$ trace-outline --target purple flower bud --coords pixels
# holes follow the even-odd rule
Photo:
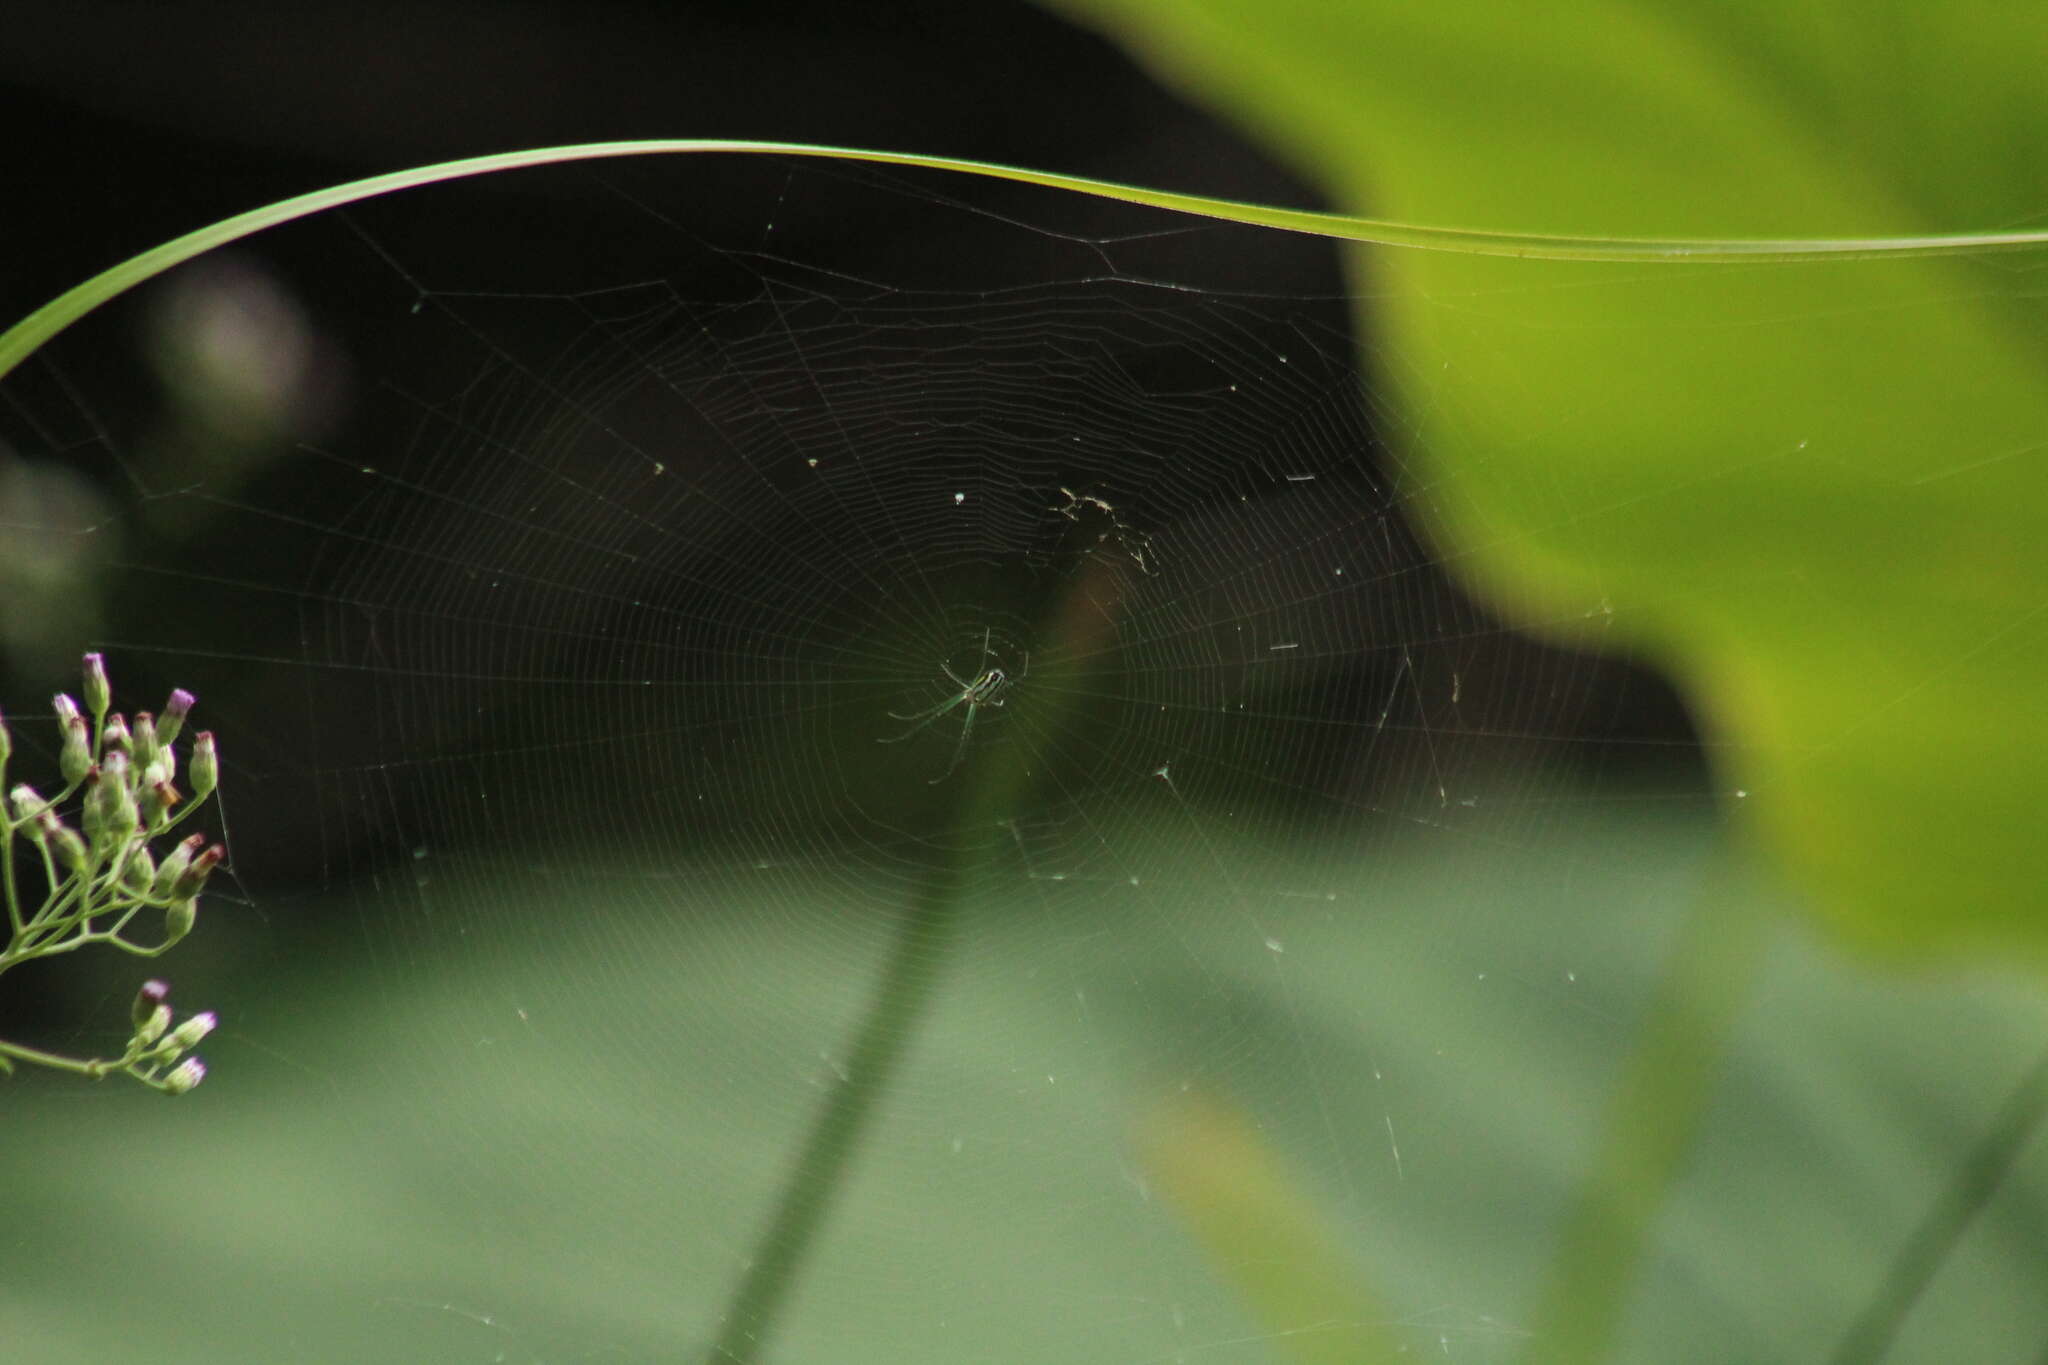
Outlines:
[[[181,841],[163,861],[152,884],[151,895],[158,897],[166,897],[170,895],[174,884],[184,873],[205,842],[205,837],[200,834],[194,834]]]
[[[19,821],[33,821],[45,810],[47,803],[32,787],[26,784],[17,784],[10,793],[10,798],[14,811],[15,819]]]
[[[211,1033],[217,1025],[217,1017],[213,1012],[208,1011],[191,1016],[172,1031],[166,1041],[176,1052],[187,1051]]]
[[[152,979],[143,983],[131,1007],[131,1021],[138,1031],[152,1015],[157,1007],[167,1004],[170,991],[169,984],[159,979]]]
[[[88,653],[83,656],[83,693],[88,711],[96,718],[105,715],[110,705],[111,698],[110,687],[103,658],[99,653]]]
[[[60,727],[68,726],[73,719],[82,719],[83,715],[76,701],[67,694],[59,693],[52,698],[53,711]]]
[[[194,742],[188,766],[188,774],[195,798],[202,800],[215,789],[218,776],[218,761],[214,735],[209,731],[201,731]]]
[[[186,1094],[200,1084],[206,1074],[206,1067],[198,1058],[186,1058],[163,1079],[163,1087],[166,1093],[176,1095]]]
[[[225,857],[225,847],[216,843],[198,854],[175,878],[170,888],[170,894],[173,899],[183,901],[196,896],[213,870]]]
[[[171,693],[156,721],[158,743],[167,747],[175,741],[196,700],[190,692],[180,688]]]
[[[93,766],[90,739],[87,723],[82,715],[77,714],[74,706],[71,715],[65,718],[59,765],[61,774],[68,786],[82,781]]]

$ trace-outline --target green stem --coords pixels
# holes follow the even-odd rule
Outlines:
[[[161,1093],[168,1088],[161,1071],[168,1058],[160,1052],[152,1054],[132,1040],[128,1052],[116,1060],[89,1059],[81,1060],[0,1040],[0,1076],[12,1070],[11,1059],[83,1076],[96,1081],[115,1074],[123,1074]]]
[[[1598,1152],[1567,1221],[1549,1286],[1536,1314],[1525,1362],[1585,1365],[1607,1358],[1657,1215],[1707,1109],[1723,1052],[1768,947],[1771,918],[1752,888],[1724,861],[1701,889],[1680,931],[1666,975],[1649,1007],[1640,1037],[1609,1103]]]
[[[713,1365],[747,1365],[758,1358],[772,1322],[789,1293],[877,1102],[897,1069],[932,998],[955,938],[960,906],[958,872],[933,877],[903,919],[840,1080],[815,1121],[778,1206],[730,1304],[710,1356]]]
[[[121,1069],[126,1064],[121,1061],[110,1062],[98,1059],[80,1060],[0,1040],[0,1056],[98,1079]]]
[[[844,1074],[814,1121],[775,1209],[721,1321],[709,1365],[750,1365],[759,1358],[779,1310],[784,1306],[881,1096],[887,1091],[933,999],[957,938],[967,872],[978,864],[982,836],[1009,816],[1027,788],[1030,773],[1014,754],[1000,753],[964,772],[977,784],[953,821],[953,853],[932,873],[904,914],[845,1063]]]
[[[880,1098],[897,1072],[936,993],[958,935],[969,873],[981,867],[990,833],[1012,820],[1034,786],[1030,759],[1020,748],[997,746],[958,769],[970,788],[950,820],[950,849],[906,909],[845,1063],[845,1075],[827,1098],[799,1152],[796,1163],[726,1311],[709,1356],[710,1365],[750,1365],[760,1359],[773,1324],[789,1296]],[[1057,643],[1076,639],[1100,623],[1086,576],[1077,571],[1065,593],[1044,604],[1036,640]],[[1031,702],[1043,712],[1070,706],[1087,691],[1076,684],[1085,664],[1042,664]],[[1078,566],[1089,543],[1078,536],[1066,551]]]
[[[28,922],[5,954],[0,956],[0,967],[11,966],[16,962],[64,950],[51,947],[50,943],[83,924],[88,924],[94,913],[90,913],[90,902],[81,897],[81,883],[72,883],[60,894],[49,899]]]
[[[2048,1114],[2048,1053],[2043,1053],[2020,1079],[1985,1132],[1898,1254],[1866,1308],[1847,1331],[1830,1358],[1834,1365],[1880,1361],[1888,1352],[1906,1318],[1973,1219],[1989,1201]]]
[[[4,893],[12,938],[18,939],[24,931],[25,923],[21,915],[15,863],[15,826],[0,821],[0,847],[0,884],[4,884]],[[4,793],[0,793],[0,800],[5,800]]]

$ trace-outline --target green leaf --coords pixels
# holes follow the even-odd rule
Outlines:
[[[1433,488],[1431,529],[1476,587],[1529,624],[1570,629],[1590,615],[1667,663],[1698,704],[1730,786],[1745,792],[1757,827],[1835,926],[1897,957],[2014,953],[2048,963],[2047,842],[2035,834],[2048,722],[2040,680],[2048,670],[2048,370],[2031,256],[1646,266],[1528,261],[1429,251],[1382,251],[1361,262],[1374,281],[1365,322],[1427,434],[1402,453],[1411,481]],[[1984,4],[1875,10],[1843,4],[1419,6],[1394,0],[1090,0],[1078,5],[1177,80],[1264,132],[1345,203],[1408,221],[1478,230],[1593,236],[1874,236],[1956,231],[2038,215],[2048,119],[2035,61],[2048,22],[2037,9]]]
[[[1330,887],[1372,914],[1331,916],[1321,900],[1279,897],[1260,917],[1288,946],[1284,974],[1244,954],[1240,898],[1218,881],[1192,888],[1180,914],[1134,916],[1064,960],[1037,884],[999,887],[969,953],[853,1181],[773,1358],[836,1365],[1283,1364],[1329,1342],[1369,1361],[1371,1336],[1391,1341],[1410,1365],[1498,1365],[1543,1342],[1530,1301],[1665,962],[1682,952],[1715,852],[1711,828],[1663,802],[1576,803],[1533,845],[1515,816],[1440,856],[1361,851],[1328,865]],[[716,860],[619,864],[612,853],[543,878],[512,856],[486,860],[439,911],[502,932],[495,948],[419,960],[308,953],[243,979],[235,1013],[256,1025],[209,1041],[229,1082],[200,1104],[167,1106],[135,1085],[66,1104],[0,1093],[11,1170],[53,1174],[6,1185],[8,1236],[0,1241],[7,1358],[45,1365],[106,1365],[147,1341],[151,1365],[431,1361],[702,1361],[700,1349],[804,1124],[820,1040],[837,1038],[869,985],[831,879],[733,881]],[[1780,935],[1743,1017],[1618,1339],[1617,1361],[1824,1362],[1837,1341],[2040,1047],[2041,993],[2015,982],[1892,980]],[[2039,1232],[2048,1168],[2038,1139],[1909,1320],[1888,1362],[2024,1362],[2048,1339],[2048,1248]],[[343,889],[294,913],[364,917],[365,930],[396,929],[414,913]],[[173,1245],[136,1293],[109,1293],[107,1247]],[[1299,871],[1294,850],[1252,839],[1230,855],[1254,881]],[[1228,1285],[1191,1215],[1245,1218]],[[1142,863],[1180,850],[1176,826],[1141,823],[1118,835]],[[1234,1104],[1234,1119],[1170,1108],[1181,1078]],[[607,888],[638,883],[689,888],[643,913]],[[1163,1177],[1161,1156],[1203,1163],[1194,1182]]]

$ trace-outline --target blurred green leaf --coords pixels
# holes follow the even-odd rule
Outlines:
[[[1578,800],[1539,847],[1503,836],[1359,857],[1329,871],[1338,900],[1280,897],[1259,912],[1285,953],[1251,945],[1228,887],[1173,892],[1095,935],[1096,901],[1050,902],[1031,884],[981,906],[958,975],[888,1105],[774,1356],[778,1362],[1117,1365],[1140,1361],[1283,1365],[1313,1336],[1358,1345],[1366,1328],[1418,1361],[1508,1362],[1532,1342],[1529,1315],[1611,1095],[1716,856],[1712,827],[1655,802],[1603,809]],[[503,850],[428,860],[438,914],[488,904],[459,952],[309,960],[300,972],[234,973],[202,1103],[24,1074],[0,1090],[0,1121],[19,1171],[135,1174],[19,1180],[0,1197],[0,1337],[7,1361],[96,1365],[146,1352],[153,1364],[694,1360],[865,996],[878,938],[851,925],[828,880],[772,883],[711,864],[589,869]],[[1619,1336],[1618,1360],[1708,1362],[1824,1359],[2041,1045],[2042,993],[2014,982],[1898,980],[1782,935],[1757,980]],[[1380,1321],[1343,1289],[1273,1318],[1223,1288],[1134,1130],[1230,1153],[1190,1113],[1150,1107],[1185,1080],[1192,1094],[1227,1094],[1288,1186],[1253,1192],[1296,1213],[1388,1306]],[[2040,1229],[2048,1201],[2048,1149],[2037,1142],[1911,1314],[1890,1363],[2024,1360],[2048,1334]],[[1226,851],[1250,879],[1298,870],[1298,851],[1249,842]],[[1173,854],[1171,829],[1114,831],[1141,864]],[[1247,1222],[1240,1254],[1270,1250],[1277,1229]],[[368,887],[332,909],[387,914]],[[108,1266],[139,1263],[133,1292],[110,1286]]]
[[[2014,951],[2048,962],[2048,920],[2036,910],[2048,849],[2034,830],[2048,730],[2048,542],[2042,538],[2048,393],[2033,256],[1742,265],[1536,262],[1394,249],[1360,262],[1375,284],[1364,322],[1388,355],[1422,437],[1402,452],[1453,563],[1527,623],[1570,629],[1590,617],[1663,656],[1692,692],[1763,832],[1837,926],[1897,956]],[[2036,63],[2048,22],[2040,9],[1982,4],[1874,11],[1844,4],[1418,6],[1386,0],[1079,0],[1073,5],[1289,152],[1348,206],[1438,226],[1598,235],[1854,235],[1959,230],[2037,216],[2048,124]]]
[[[1249,1116],[1218,1097],[1188,1092],[1162,1100],[1141,1126],[1139,1147],[1149,1172],[1194,1236],[1263,1323],[1297,1324],[1277,1335],[1291,1358],[1309,1364],[1349,1365],[1394,1359],[1402,1350],[1383,1338],[1380,1326],[1387,1316],[1357,1268],[1351,1265],[1326,1216],[1307,1197],[1305,1183],[1292,1174]]]

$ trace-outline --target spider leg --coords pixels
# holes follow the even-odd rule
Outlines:
[[[951,707],[957,705],[962,698],[962,694],[953,694],[930,707],[916,712],[902,713],[890,712],[886,713],[890,718],[905,721],[912,721],[935,717],[942,714]]]
[[[948,697],[936,705],[922,712],[906,714],[888,713],[892,719],[916,722],[894,737],[878,738],[877,743],[895,743],[911,737],[947,714],[967,700],[964,693]]]
[[[949,777],[957,770],[963,758],[974,724],[979,704],[968,700],[965,719],[962,728],[961,734],[948,767],[939,776],[928,781],[928,785],[935,785]]]

